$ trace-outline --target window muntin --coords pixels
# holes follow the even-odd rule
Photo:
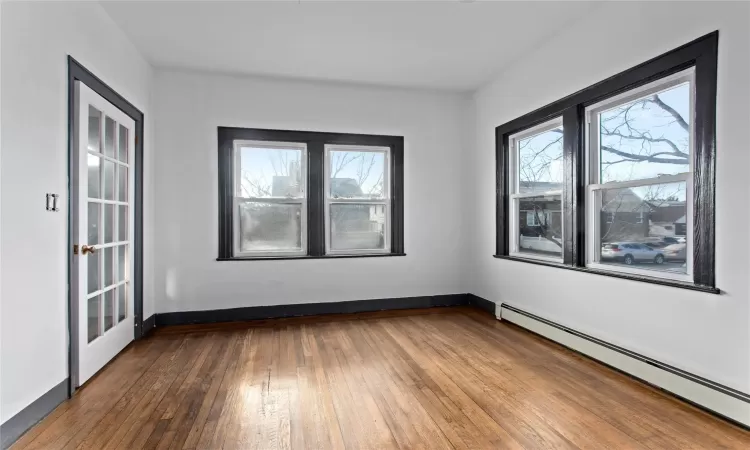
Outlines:
[[[234,145],[234,255],[239,256],[272,256],[303,255],[307,254],[307,214],[306,187],[307,183],[306,154],[306,145],[301,143],[235,140]]]
[[[562,205],[563,165],[563,137],[562,118],[557,118],[509,136],[510,162],[511,176],[510,187],[510,255],[528,258],[549,260],[562,263],[563,241],[563,209]]]
[[[586,211],[588,219],[587,267],[682,281],[692,281],[692,259],[678,260],[668,258],[661,248],[668,238],[685,236],[686,255],[692,255],[693,179],[693,165],[694,67],[640,87],[586,108],[587,130],[587,157],[589,180]],[[649,251],[623,253],[606,250],[607,244],[644,244]],[[679,220],[684,222],[680,227],[676,225]]]
[[[326,144],[324,154],[324,182],[326,254],[390,253],[390,216],[391,204],[390,181],[392,175],[390,171],[390,147]]]

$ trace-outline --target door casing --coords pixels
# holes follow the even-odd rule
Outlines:
[[[134,292],[134,341],[143,338],[143,320],[143,168],[144,114],[109,86],[69,55],[68,60],[68,211],[67,274],[68,322],[68,397],[74,394],[79,385],[78,362],[79,353],[78,344],[78,299],[72,298],[71,281],[74,238],[72,231],[73,214],[71,197],[73,193],[71,185],[74,155],[78,150],[75,144],[75,133],[77,129],[77,118],[75,112],[75,82],[80,81],[119,109],[135,121],[134,214],[133,246],[134,258],[133,288]]]

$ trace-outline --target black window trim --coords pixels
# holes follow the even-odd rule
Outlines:
[[[496,143],[496,258],[536,264],[713,293],[720,293],[715,284],[715,208],[716,104],[718,42],[719,32],[715,31],[693,41],[511,121],[497,127],[495,131]],[[696,87],[694,137],[694,208],[693,283],[586,268],[585,165],[585,107],[681,71],[694,66]],[[563,250],[563,264],[509,256],[509,228],[505,222],[509,214],[509,136],[531,127],[559,117],[563,118],[563,207],[564,211]]]
[[[247,128],[219,126],[217,130],[218,138],[218,261],[236,261],[358,258],[392,256],[404,256],[404,182],[403,136],[359,134]],[[303,143],[307,144],[307,254],[298,256],[291,255],[275,256],[234,256],[233,235],[233,198],[234,194],[233,173],[234,160],[233,151],[235,140],[270,141]],[[324,181],[324,153],[326,144],[343,145],[377,146],[390,148],[390,186],[391,198],[390,253],[378,253],[325,254]]]

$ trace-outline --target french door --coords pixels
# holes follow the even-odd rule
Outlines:
[[[77,307],[77,331],[73,337],[77,342],[77,359],[74,355],[73,364],[78,364],[78,387],[90,378],[134,339],[133,245],[134,207],[134,150],[135,122],[123,112],[81,82],[75,81],[75,110],[77,125],[72,162],[71,183],[73,253],[71,273],[71,296]]]

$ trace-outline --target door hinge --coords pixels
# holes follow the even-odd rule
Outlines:
[[[79,253],[79,247],[76,243],[73,247],[73,253],[74,255],[78,255]]]

